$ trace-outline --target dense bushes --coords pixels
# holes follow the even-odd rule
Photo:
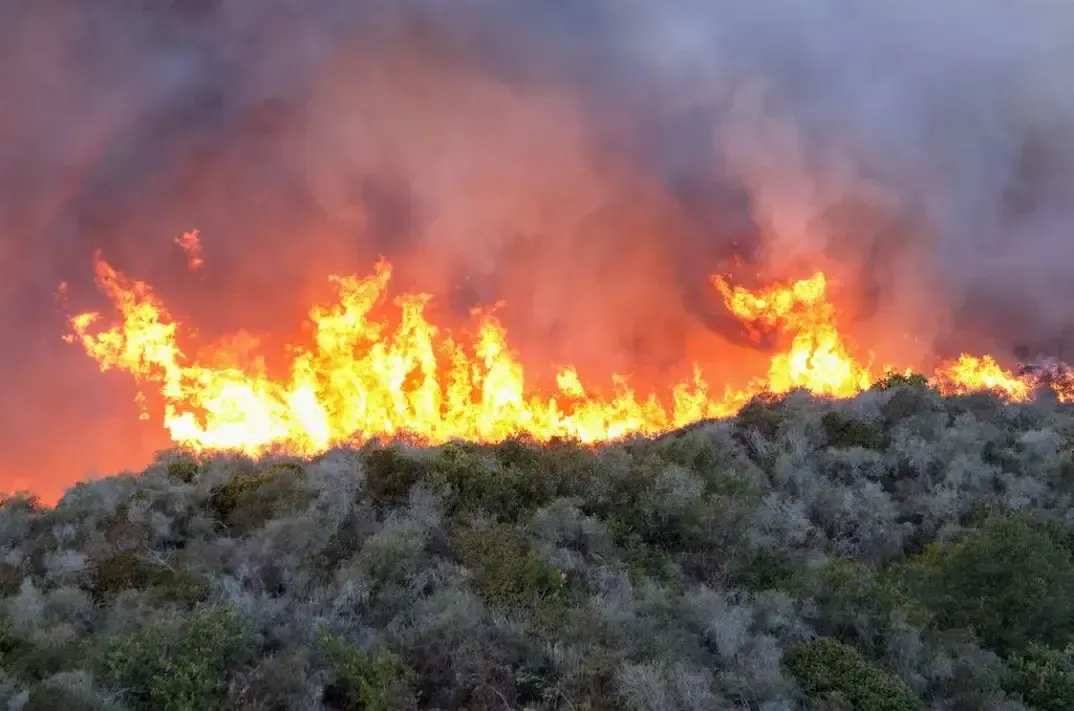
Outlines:
[[[789,650],[786,659],[787,666],[795,676],[801,679],[811,699],[827,701],[831,703],[845,702],[850,708],[874,711],[914,711],[922,706],[905,683],[867,663],[856,650],[830,637],[822,637],[815,640],[796,645]]]
[[[1052,648],[1032,642],[1024,652],[1017,653],[1011,660],[1010,668],[1004,681],[1005,688],[1020,695],[1029,705],[1042,711],[1074,711],[1074,645],[1068,645],[1061,649]]]
[[[100,660],[100,674],[105,683],[121,691],[127,706],[134,711],[191,711],[220,707],[227,693],[229,672],[243,661],[243,653],[251,649],[240,621],[232,610],[197,609],[187,618],[178,620],[150,619],[143,628],[120,636],[108,643]]]
[[[478,588],[489,603],[498,606],[519,608],[529,606],[538,606],[556,598],[563,583],[564,574],[527,549],[516,530],[506,525],[497,525],[485,530],[470,530],[461,532],[456,536],[458,556],[477,572],[476,583]]]
[[[980,529],[968,534],[943,551],[935,547],[913,561],[909,577],[915,594],[933,614],[932,624],[941,629],[972,629],[986,646],[1003,654],[1025,649],[1034,641],[1061,647],[1074,641],[1074,571],[1070,553],[1024,514],[988,519]]]
[[[0,500],[0,708],[117,711],[145,709],[268,711],[279,709],[747,709],[761,711],[808,709],[1070,710],[1074,692],[1074,519],[1068,514],[1074,417],[1065,404],[1005,405],[989,394],[943,398],[915,377],[894,376],[852,401],[837,402],[796,394],[755,399],[734,420],[699,423],[674,434],[595,447],[514,439],[497,445],[452,444],[434,448],[394,445],[334,450],[309,461],[166,453],[144,473],[79,484],[52,510],[23,495]]]
[[[326,688],[322,700],[327,707],[344,711],[391,711],[412,706],[415,698],[413,689],[414,673],[391,651],[381,651],[374,660],[362,651],[348,645],[322,628],[320,632],[319,641],[336,677]]]

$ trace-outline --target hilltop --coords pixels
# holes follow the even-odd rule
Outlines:
[[[798,392],[754,401],[732,419],[704,422],[664,436],[590,447],[568,442],[454,443],[438,447],[377,444],[332,450],[311,460],[162,453],[149,469],[75,485],[53,509],[40,506],[29,496],[10,497],[0,507],[0,701],[12,710],[384,709],[674,709],[1065,710],[1074,708],[1074,408],[1049,400],[1010,405],[989,394],[943,396],[918,380],[895,378],[852,399],[833,401]]]

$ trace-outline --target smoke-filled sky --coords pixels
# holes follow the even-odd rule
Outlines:
[[[446,322],[476,305],[507,301],[501,316],[526,358],[599,369],[665,368],[695,354],[698,330],[740,349],[741,334],[710,291],[706,275],[721,270],[748,284],[824,268],[839,280],[842,302],[867,346],[913,358],[967,350],[1053,350],[1072,343],[1074,280],[1074,7],[1068,0],[905,0],[899,3],[859,0],[563,0],[551,4],[496,0],[176,0],[155,2],[51,0],[0,3],[0,488],[30,487],[50,497],[89,472],[139,466],[164,439],[154,427],[138,421],[125,375],[101,375],[81,351],[60,341],[66,327],[56,285],[67,280],[72,308],[99,307],[90,258],[97,247],[120,269],[153,283],[171,306],[207,331],[293,332],[330,273],[367,271],[380,253],[393,260],[396,288],[432,292]],[[208,260],[204,274],[190,275],[172,238],[197,228]]]

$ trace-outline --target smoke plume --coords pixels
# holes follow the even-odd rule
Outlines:
[[[699,357],[728,368],[763,357],[713,296],[707,276],[717,271],[747,285],[824,269],[832,275],[855,337],[878,353],[915,361],[960,350],[1060,352],[1073,346],[1074,190],[1074,6],[1063,0],[840,1],[612,0],[510,3],[496,1],[206,0],[143,2],[53,0],[0,5],[0,358],[0,486],[28,486],[50,496],[91,469],[139,465],[163,437],[135,417],[124,376],[101,376],[81,352],[60,342],[65,326],[56,285],[81,306],[95,304],[90,257],[97,247],[120,268],[155,285],[167,302],[209,336],[240,327],[281,338],[297,329],[309,301],[324,294],[329,273],[366,272],[381,253],[396,266],[393,288],[431,292],[444,323],[503,300],[502,319],[527,362],[575,363],[604,377],[613,370],[660,371]],[[192,275],[175,238],[197,229],[205,265]]]

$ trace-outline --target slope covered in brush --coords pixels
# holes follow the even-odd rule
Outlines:
[[[14,709],[570,709],[997,709],[1070,709],[1074,691],[1074,525],[1069,502],[1074,489],[1074,410],[1053,402],[1007,405],[988,395],[944,397],[920,383],[899,381],[875,387],[850,401],[830,401],[800,393],[752,403],[734,419],[702,423],[671,435],[588,448],[565,442],[336,449],[311,461],[165,455],[146,471],[77,485],[51,510],[17,496],[0,506],[0,702]]]

